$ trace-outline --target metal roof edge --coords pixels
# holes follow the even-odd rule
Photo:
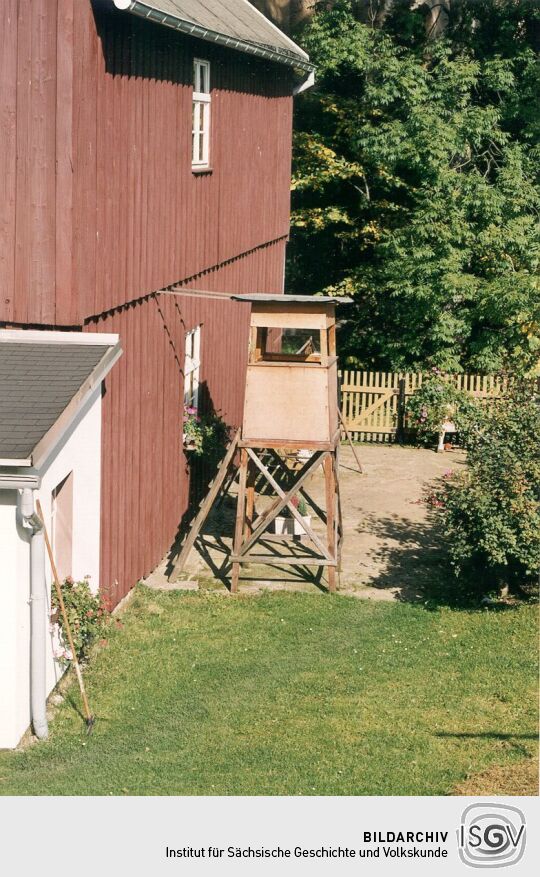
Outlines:
[[[193,22],[167,14],[147,3],[139,2],[139,0],[113,0],[114,5],[119,9],[198,38],[257,57],[264,58],[309,73],[313,72],[316,68],[314,64],[310,62],[308,56],[290,39],[291,44],[296,47],[298,53],[263,44],[229,36],[206,28]]]
[[[293,41],[290,37],[260,10],[247,0],[240,0],[246,5],[260,18],[262,18],[269,27],[278,33],[282,39],[289,43],[291,47],[290,51],[294,54],[298,54],[303,57],[306,61],[309,61],[309,57],[307,53]]]
[[[110,347],[118,343],[119,339],[118,334],[46,330],[32,329],[0,329],[0,343],[25,343],[32,344],[41,343],[53,345],[85,345]]]
[[[299,295],[279,294],[273,295],[260,293],[262,294],[236,294],[231,296],[232,300],[237,301],[246,301],[254,303],[274,303],[278,304],[295,303],[304,305],[331,304],[349,304],[353,302],[353,299],[345,296],[337,297],[313,295]]]

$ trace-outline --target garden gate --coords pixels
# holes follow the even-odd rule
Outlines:
[[[407,415],[407,401],[422,384],[423,373],[390,373],[370,371],[357,371],[345,370],[340,373],[341,401],[341,410],[344,421],[354,440],[374,442],[394,442],[403,438],[408,430]],[[509,382],[507,377],[470,374],[458,374],[451,376],[458,389],[468,392],[476,398],[487,399],[499,396]]]

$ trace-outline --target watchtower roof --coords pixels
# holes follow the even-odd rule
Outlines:
[[[310,305],[319,306],[322,304],[331,304],[336,305],[352,303],[353,299],[346,297],[336,297],[312,295],[295,295],[279,294],[275,295],[259,294],[247,294],[243,295],[235,295],[231,296],[232,300],[239,301],[247,301],[253,303],[274,303],[278,304],[297,303],[305,306],[308,310]]]

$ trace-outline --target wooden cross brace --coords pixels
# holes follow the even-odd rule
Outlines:
[[[257,561],[263,563],[295,563],[300,565],[304,562],[328,567],[328,583],[331,591],[336,589],[336,572],[341,539],[340,534],[339,506],[336,488],[337,469],[333,453],[327,450],[316,451],[295,476],[293,484],[284,490],[267,466],[251,447],[242,447],[241,452],[239,490],[233,553],[231,592],[238,590],[239,564],[253,560],[250,550],[283,509],[287,508],[294,519],[298,520],[303,530],[320,553],[319,557],[310,554],[305,557],[285,558],[281,555],[269,557],[263,555],[257,556]],[[277,496],[268,508],[252,523],[251,519],[253,499],[247,501],[249,508],[246,522],[246,489],[250,461],[269,484]],[[327,546],[300,514],[292,499],[299,493],[305,495],[315,511],[327,525]],[[302,489],[307,480],[321,464],[325,473],[326,499],[326,516],[318,507]]]
[[[239,553],[244,554],[258,538],[259,532],[262,533],[281,511],[286,507],[300,524],[324,557],[329,560],[333,559],[322,542],[312,529],[305,521],[292,501],[298,491],[300,484],[308,478],[310,473],[330,454],[324,452],[315,461],[312,466],[304,467],[298,480],[286,494],[266,467],[251,448],[247,448],[248,455],[273,488],[280,500],[274,502],[269,511],[261,516],[255,524],[254,533],[243,545]]]

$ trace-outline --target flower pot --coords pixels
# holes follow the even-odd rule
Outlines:
[[[297,519],[292,517],[277,516],[274,521],[274,530],[277,535],[287,535],[302,536],[306,534],[305,529]],[[302,520],[309,526],[311,525],[311,515],[302,516]]]
[[[294,523],[294,535],[299,536],[306,535],[306,530],[302,525],[297,519],[293,519]],[[311,526],[311,515],[302,516],[302,521],[304,521],[307,526]]]
[[[457,431],[454,422],[447,420],[441,425],[438,440],[437,452],[440,453],[444,452],[446,449],[444,444],[444,440],[446,433],[454,433]]]
[[[183,438],[183,445],[184,451],[189,452],[195,451],[196,447],[195,440],[191,438],[184,435]]]
[[[277,516],[274,520],[274,530],[276,534],[281,535],[293,535],[293,527],[294,519],[289,517],[281,516]]]

